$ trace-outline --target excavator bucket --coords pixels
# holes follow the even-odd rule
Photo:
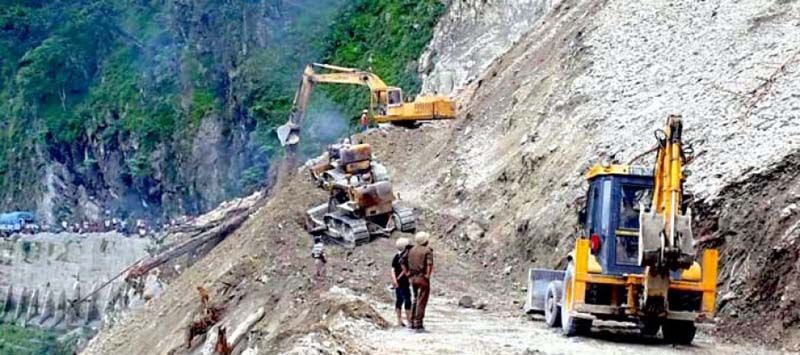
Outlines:
[[[284,124],[276,128],[276,132],[279,140],[282,146],[293,145],[297,144],[300,140],[299,131],[299,127],[290,120]]]

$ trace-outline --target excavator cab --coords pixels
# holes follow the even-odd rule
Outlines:
[[[403,104],[403,96],[402,89],[398,88],[391,87],[387,89],[387,107],[394,107]]]

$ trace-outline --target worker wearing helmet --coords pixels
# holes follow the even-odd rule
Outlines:
[[[426,307],[430,293],[430,281],[433,270],[433,250],[428,246],[429,240],[429,234],[425,232],[418,232],[415,237],[415,246],[408,251],[408,270],[415,301],[412,312],[412,321],[411,328],[420,331],[424,331],[424,326],[423,322],[425,314]]]
[[[369,122],[368,111],[369,110],[365,109],[362,112],[360,119],[360,124],[362,132],[367,130],[369,126]]]
[[[406,317],[410,325],[412,321],[411,312],[412,305],[410,285],[407,273],[407,253],[413,247],[407,238],[399,238],[395,243],[397,251],[392,261],[392,268],[390,272],[392,285],[395,291],[396,297],[395,308],[397,317],[398,325],[402,327],[407,326],[403,323],[402,316],[402,307],[406,312]]]

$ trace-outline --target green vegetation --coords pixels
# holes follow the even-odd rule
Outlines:
[[[35,328],[24,328],[14,325],[0,323],[0,355],[37,355],[46,354],[51,355],[72,354],[70,342],[64,343],[60,342],[58,338],[61,334],[56,332],[40,330]]]
[[[445,6],[438,0],[268,0],[233,2],[224,0],[181,1],[65,0],[46,1],[0,0],[0,201],[24,201],[16,208],[32,208],[29,187],[42,178],[44,162],[61,162],[87,190],[108,188],[108,181],[121,181],[150,204],[159,205],[164,191],[178,192],[178,198],[194,197],[192,171],[183,171],[191,160],[201,122],[212,116],[231,151],[224,154],[244,157],[236,164],[226,159],[220,169],[236,171],[225,192],[238,195],[262,185],[272,157],[281,150],[272,130],[286,120],[303,65],[316,61],[373,70],[390,84],[402,87],[409,96],[417,93],[420,85],[415,64]],[[363,88],[329,86],[315,94],[308,120],[327,119],[340,109],[350,118],[366,105],[367,95]],[[333,137],[305,137],[303,151],[313,152]]]
[[[421,85],[417,72],[417,60],[432,36],[434,27],[445,8],[441,1],[433,0],[416,1],[404,0],[358,0],[350,2],[332,27],[327,43],[325,62],[345,66],[371,70],[380,76],[387,84],[403,88],[407,96],[418,94]],[[329,90],[331,98],[345,108],[350,116],[355,117],[359,111],[367,106],[369,102],[363,88],[348,87]]]

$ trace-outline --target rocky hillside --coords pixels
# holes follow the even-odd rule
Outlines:
[[[419,89],[415,62],[431,35],[431,30],[444,6],[435,0],[410,3],[398,0],[345,2],[340,0],[308,1],[261,0],[257,1],[116,1],[70,0],[53,2],[4,1],[0,11],[0,208],[34,210],[44,223],[97,218],[107,211],[118,217],[159,218],[203,212],[225,200],[265,186],[270,163],[280,148],[272,130],[286,119],[299,74],[306,63],[324,60],[341,65],[368,67],[413,94]],[[343,115],[339,105],[367,97],[364,91],[335,89],[326,91],[334,103],[321,92],[312,103],[307,141],[310,151],[348,131],[348,117]]]
[[[710,332],[724,340],[761,343],[771,347],[800,351],[797,310],[800,264],[797,154],[800,147],[800,98],[798,91],[800,58],[794,40],[800,37],[800,2],[780,0],[634,2],[617,0],[593,1],[562,0],[529,5],[542,11],[526,31],[490,24],[508,9],[518,8],[516,1],[461,1],[448,7],[427,54],[453,45],[460,52],[446,51],[419,60],[427,70],[426,88],[442,82],[459,92],[460,116],[457,121],[427,126],[418,130],[389,129],[366,136],[389,167],[399,196],[423,212],[422,228],[434,231],[437,251],[443,253],[440,297],[466,290],[496,298],[495,308],[510,307],[524,297],[519,291],[528,266],[560,266],[575,237],[574,201],[584,192],[583,174],[590,165],[602,160],[627,162],[654,145],[653,133],[669,114],[682,114],[687,128],[684,135],[695,147],[688,184],[693,193],[697,236],[721,250],[719,320]],[[276,189],[274,203],[255,215],[244,228],[176,281],[175,286],[140,315],[95,339],[86,350],[89,354],[134,351],[130,346],[158,334],[171,334],[142,353],[178,349],[181,331],[197,313],[193,288],[198,283],[215,285],[214,294],[232,311],[222,322],[239,325],[246,315],[263,306],[267,313],[247,345],[272,352],[338,349],[348,353],[369,353],[341,317],[369,323],[369,329],[381,329],[386,324],[345,297],[330,297],[330,292],[315,292],[308,275],[310,264],[301,260],[310,243],[300,230],[302,211],[316,202],[303,176],[293,184]],[[382,240],[352,253],[333,251],[335,275],[330,280],[365,297],[380,298],[379,266],[372,260],[389,248]],[[469,46],[503,36],[519,37],[479,56],[481,61],[462,67],[476,51]],[[499,28],[497,35],[480,28]]]
[[[688,185],[693,194],[699,236],[722,248],[722,264],[720,285],[722,330],[762,341],[796,345],[798,319],[795,313],[800,267],[791,259],[798,253],[796,156],[800,145],[800,97],[798,93],[800,54],[792,39],[799,36],[800,3],[792,1],[754,1],[729,2],[724,1],[652,3],[613,1],[559,1],[507,52],[495,58],[487,70],[462,91],[462,119],[451,133],[435,144],[437,159],[424,166],[425,178],[408,182],[428,186],[419,193],[425,204],[453,215],[465,227],[448,232],[453,236],[462,235],[465,244],[489,264],[558,266],[573,242],[575,227],[574,200],[584,192],[583,174],[590,165],[602,160],[626,162],[655,145],[652,132],[662,126],[667,114],[682,114],[687,125],[684,137],[694,145],[694,155]],[[465,31],[459,42],[476,43],[485,33]],[[770,328],[766,333],[749,331],[753,326]],[[447,33],[435,33],[434,38],[446,37]],[[639,161],[650,164],[652,156]]]

